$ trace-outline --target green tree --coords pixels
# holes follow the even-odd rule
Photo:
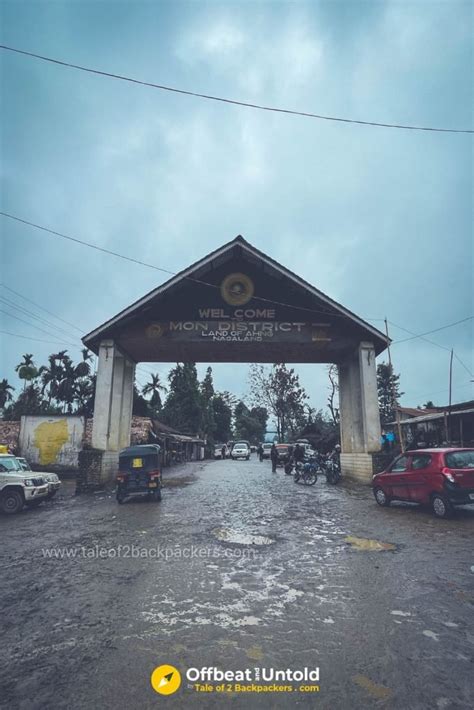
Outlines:
[[[247,440],[252,444],[257,444],[263,441],[265,435],[268,416],[266,409],[263,407],[254,407],[250,410],[244,402],[240,401],[236,406],[234,412],[234,425],[235,439]]]
[[[202,409],[201,416],[201,429],[203,437],[207,439],[210,447],[214,445],[215,442],[216,422],[213,403],[215,393],[212,374],[212,367],[207,367],[206,374],[200,386],[201,405]]]
[[[143,397],[138,388],[136,384],[134,384],[133,389],[133,406],[132,411],[133,415],[145,417],[150,416],[150,411],[149,402]],[[153,413],[151,415],[153,418]]]
[[[382,426],[392,421],[396,418],[395,408],[399,399],[404,393],[400,391],[400,375],[393,372],[393,367],[384,362],[377,365],[377,381],[379,408]]]
[[[169,391],[161,415],[163,422],[185,433],[195,434],[201,430],[201,396],[195,363],[179,363],[169,372]]]
[[[34,363],[32,354],[23,354],[23,361],[18,364],[15,368],[16,373],[17,372],[20,379],[24,380],[24,391],[26,388],[27,382],[31,382],[37,378],[39,373]]]
[[[86,417],[92,417],[94,408],[96,376],[90,377],[82,377],[75,385],[75,400],[77,404],[77,408],[76,412]]]
[[[215,442],[224,443],[228,442],[231,438],[232,407],[224,393],[217,393],[212,399],[212,405],[215,424],[214,437]]]
[[[0,382],[0,409],[3,409],[8,402],[12,401],[13,397],[12,392],[15,388],[8,383],[7,379],[2,379]]]
[[[160,376],[157,372],[156,374],[151,374],[151,380],[145,384],[141,391],[144,396],[151,394],[151,397],[149,402],[150,416],[157,417],[162,407],[161,392],[166,392],[166,387],[160,382]]]
[[[20,419],[24,415],[39,415],[47,412],[47,406],[42,396],[40,387],[32,383],[21,392],[16,401],[4,409],[4,419],[15,421]]]
[[[284,363],[274,364],[270,370],[261,365],[251,365],[249,378],[252,402],[256,405],[264,406],[268,413],[276,419],[278,439],[283,442],[288,435],[293,435],[298,428],[304,415],[306,401],[308,396],[299,381],[299,377],[292,368],[288,369]]]
[[[320,410],[316,410],[309,408],[307,412],[306,421],[299,431],[297,438],[306,438],[318,452],[325,453],[331,451],[340,441],[340,434],[339,425],[333,421],[332,417],[325,414]]]
[[[57,360],[59,354],[51,354],[48,358],[49,366],[42,365],[39,369],[39,375],[41,379],[42,386],[41,390],[43,395],[47,392],[48,404],[51,407],[52,400],[56,398],[59,382],[61,378],[62,372],[61,366]]]

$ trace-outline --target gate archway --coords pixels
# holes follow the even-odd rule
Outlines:
[[[179,362],[336,363],[339,371],[342,464],[343,473],[368,481],[373,471],[373,457],[380,449],[380,423],[377,392],[375,357],[387,347],[386,335],[238,236],[156,288],[84,337],[83,344],[99,356],[92,437],[92,447],[102,453],[101,466],[103,478],[116,462],[118,450],[129,445],[135,365],[140,362]]]

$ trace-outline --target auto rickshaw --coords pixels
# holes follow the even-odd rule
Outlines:
[[[117,483],[116,498],[118,503],[122,504],[128,496],[145,495],[156,501],[161,501],[162,480],[160,466],[160,446],[156,444],[131,446],[122,450],[119,455],[119,470],[117,474]]]

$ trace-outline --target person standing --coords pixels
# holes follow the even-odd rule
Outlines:
[[[295,464],[299,462],[304,462],[305,456],[305,452],[303,447],[302,447],[298,442],[295,447],[293,452],[293,456]]]
[[[271,449],[270,455],[272,466],[272,473],[276,472],[278,457],[277,449],[276,448],[275,443],[273,443]]]
[[[258,447],[257,451],[259,458],[260,462],[264,461],[263,460],[263,446],[261,442]]]

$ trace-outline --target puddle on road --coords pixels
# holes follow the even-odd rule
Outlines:
[[[248,533],[234,529],[228,528],[220,528],[212,530],[212,533],[219,541],[234,544],[251,546],[252,545],[263,546],[272,544],[276,541],[268,536],[258,535]]]
[[[396,545],[392,543],[387,543],[372,539],[361,538],[353,536],[348,536],[343,539],[347,543],[354,549],[358,551],[392,551],[397,549]]]

